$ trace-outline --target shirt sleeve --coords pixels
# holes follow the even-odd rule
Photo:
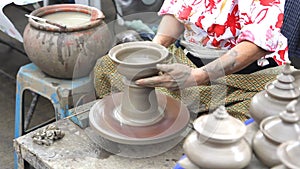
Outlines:
[[[280,34],[283,18],[284,0],[262,0],[258,1],[254,1],[248,8],[244,6],[243,1],[239,2],[240,8],[240,16],[242,28],[241,29],[241,33],[237,39],[237,43],[245,40],[250,41],[262,48],[268,51],[274,52],[274,51],[278,50],[278,45],[280,45],[280,40],[282,37],[281,32]]]
[[[162,15],[169,14],[175,15],[179,12],[180,8],[183,4],[183,1],[181,0],[180,1],[176,0],[164,0],[164,4],[163,2],[162,6],[158,12],[158,15]]]

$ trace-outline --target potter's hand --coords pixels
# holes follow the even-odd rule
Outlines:
[[[171,90],[176,90],[196,85],[196,82],[191,73],[193,71],[192,70],[189,66],[177,63],[173,63],[175,64],[157,64],[157,69],[162,72],[159,76],[149,77],[151,78],[140,79],[135,82],[137,85],[151,87],[165,87]]]

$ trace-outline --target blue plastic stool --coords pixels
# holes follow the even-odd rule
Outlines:
[[[25,123],[24,112],[24,97],[23,95],[25,90],[28,90],[36,94],[44,97],[50,100],[54,107],[55,118],[56,120],[64,118],[70,115],[69,107],[74,106],[73,103],[76,103],[76,99],[80,100],[82,97],[89,96],[94,96],[94,90],[92,80],[89,76],[72,80],[58,79],[49,76],[44,73],[34,64],[30,63],[20,68],[17,74],[16,87],[16,94],[15,117],[15,139],[25,134],[24,121]],[[13,168],[18,169],[18,158],[15,152],[15,167]],[[72,121],[76,124],[76,117],[72,117]],[[40,127],[47,124],[41,124],[37,126]],[[70,102],[70,99],[73,99],[73,102]]]
[[[70,98],[74,100],[73,97],[78,97],[92,93],[93,87],[91,78],[88,76],[82,78],[70,80],[61,79],[57,79],[49,76],[44,73],[34,64],[30,63],[20,68],[17,75],[16,86],[16,96],[15,119],[15,138],[25,134],[24,125],[25,120],[24,115],[24,97],[23,95],[25,90],[28,90],[46,98],[46,99],[50,100],[53,105],[56,120],[64,118],[70,115],[68,111],[71,107],[74,102],[70,102]]]

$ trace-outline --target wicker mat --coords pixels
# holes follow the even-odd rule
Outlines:
[[[250,118],[248,111],[251,98],[258,92],[264,89],[265,85],[269,82],[275,80],[277,75],[282,72],[282,66],[267,69],[250,74],[232,74],[219,79],[206,85],[192,87],[179,91],[170,91],[165,88],[157,88],[156,90],[181,101],[186,104],[191,113],[196,114],[196,116],[213,111],[218,105],[225,105],[228,113],[234,117],[244,121]],[[119,92],[123,90],[122,76],[116,71],[116,66],[107,55],[99,59],[98,60],[94,68],[94,85],[97,97],[101,98],[112,93]],[[185,55],[182,49],[172,46],[168,49],[173,55],[169,62],[176,62],[185,64],[195,68],[195,66]]]

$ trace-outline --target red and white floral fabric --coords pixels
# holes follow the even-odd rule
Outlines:
[[[245,40],[250,41],[262,48],[273,53],[266,56],[258,61],[258,65],[264,66],[268,64],[268,61],[263,58],[272,57],[280,65],[288,60],[287,51],[287,40],[280,32],[283,20],[284,4],[286,0],[165,0],[159,12],[159,15],[170,14],[174,15],[177,19],[185,25],[184,37],[186,41],[204,46],[205,47],[219,49],[229,49],[233,47],[238,43]]]

